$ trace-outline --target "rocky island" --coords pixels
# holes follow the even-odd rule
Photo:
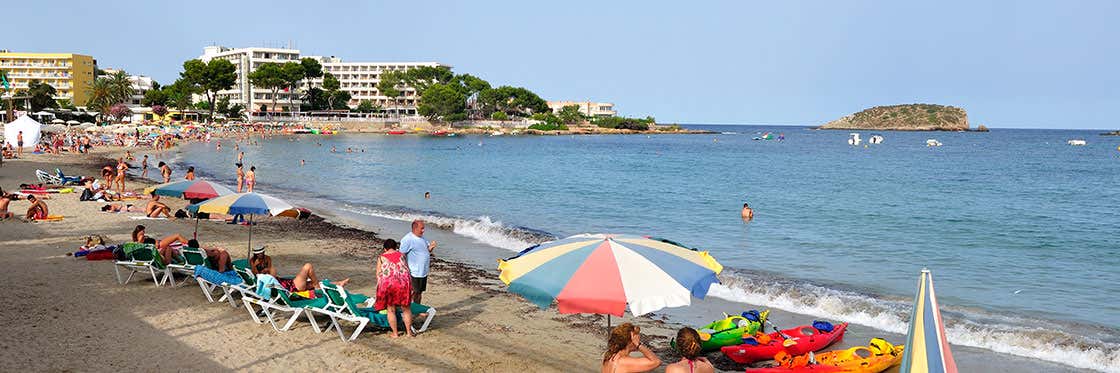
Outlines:
[[[1102,133],[1099,135],[1104,136],[1120,136],[1120,130],[1115,131]]]
[[[903,105],[879,106],[861,111],[824,124],[817,129],[890,130],[913,131],[965,131],[970,130],[966,110],[957,107],[932,104],[907,104]]]

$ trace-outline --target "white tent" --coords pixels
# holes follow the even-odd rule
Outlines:
[[[41,124],[28,116],[24,115],[14,121],[5,125],[4,132],[5,142],[12,145],[13,147],[17,146],[17,139],[20,131],[23,131],[24,148],[32,148],[39,143],[41,134]]]

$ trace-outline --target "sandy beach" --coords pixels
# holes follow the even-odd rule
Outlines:
[[[334,332],[315,334],[305,319],[283,334],[253,322],[243,307],[232,308],[228,303],[208,303],[193,280],[182,287],[155,287],[150,279],[117,284],[111,261],[91,261],[66,255],[84,243],[84,235],[102,234],[115,243],[126,242],[133,226],[143,224],[155,237],[175,233],[190,235],[194,220],[133,220],[139,213],[100,213],[101,202],[78,202],[79,194],[55,194],[47,201],[52,213],[66,216],[61,222],[0,222],[0,263],[9,268],[8,275],[10,301],[3,314],[13,322],[0,339],[0,350],[9,369],[43,371],[193,370],[212,371],[236,370],[355,371],[596,371],[604,343],[602,317],[561,315],[552,310],[543,311],[499,289],[495,274],[436,259],[425,300],[439,311],[429,330],[415,338],[389,339],[383,330],[368,330],[353,343],[343,343]],[[262,219],[254,231],[254,244],[266,244],[282,275],[309,261],[321,276],[333,279],[352,278],[348,290],[373,295],[372,251],[381,241],[372,233],[338,227],[315,217],[306,221],[279,218]],[[66,173],[93,175],[99,163],[92,157],[35,155],[5,162],[0,171],[0,184],[7,188],[34,181],[34,170],[61,167]],[[226,247],[236,259],[245,255],[247,232],[245,227],[204,221],[199,228],[200,242]],[[646,335],[667,335],[672,331],[649,319],[640,319]],[[11,210],[18,213],[26,209],[28,201],[12,201]],[[186,205],[184,201],[166,198],[174,209]],[[665,346],[665,338],[654,338],[650,345]],[[131,179],[129,189],[147,186]]]

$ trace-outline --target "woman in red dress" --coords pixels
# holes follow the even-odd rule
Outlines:
[[[406,332],[410,336],[416,336],[412,331],[411,296],[411,281],[409,269],[403,256],[398,250],[399,244],[394,240],[390,239],[383,242],[384,251],[377,259],[375,271],[377,278],[377,289],[374,307],[377,311],[388,309],[387,316],[391,331],[390,338],[398,338],[397,311],[399,309],[402,314]]]

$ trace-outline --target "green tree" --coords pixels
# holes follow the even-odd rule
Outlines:
[[[332,74],[328,72],[324,74],[322,87],[323,85],[324,95],[327,100],[327,108],[332,109],[335,107],[334,100],[338,91],[340,87],[340,83],[338,79]]]
[[[288,82],[285,76],[284,70],[278,63],[262,63],[256,70],[249,74],[249,78],[253,85],[262,88],[270,90],[272,94],[271,97],[272,101],[271,112],[276,111],[276,100],[279,90],[287,85]]]
[[[495,120],[504,121],[509,119],[508,115],[506,113],[499,111],[494,111],[490,116],[491,119]]]
[[[420,99],[418,106],[418,113],[427,117],[431,120],[434,120],[455,114],[465,112],[465,97],[458,91],[454,88],[446,84],[441,84],[437,83],[427,87]]]
[[[580,109],[579,105],[567,105],[562,107],[560,111],[556,115],[562,123],[568,124],[572,124],[581,123],[586,119]]]
[[[109,110],[112,105],[117,103],[113,101],[111,83],[105,78],[96,78],[87,88],[87,108],[99,113],[103,118],[108,117]]]
[[[231,119],[236,118],[240,118],[243,116],[244,106],[240,104],[233,104],[228,107],[224,113],[227,118]]]
[[[403,88],[403,72],[399,71],[390,71],[386,72],[382,72],[379,76],[379,81],[377,85],[377,89],[380,94],[391,99],[394,107],[398,106],[398,100],[403,94],[402,90]]]
[[[107,79],[110,89],[110,99],[113,104],[122,103],[129,103],[134,92],[131,79],[125,71],[118,71],[105,77],[102,79]]]
[[[229,112],[230,105],[230,101],[228,96],[223,96],[218,99],[216,104],[215,111],[223,115]]]
[[[154,88],[145,92],[142,101],[142,105],[147,106],[153,106],[157,105],[166,106],[169,100],[166,90],[162,87],[159,88]]]
[[[491,85],[487,81],[469,74],[461,74],[455,76],[452,81],[453,85],[465,98],[484,90],[491,89]]]
[[[43,83],[38,80],[32,80],[28,83],[28,87],[26,93],[30,98],[31,111],[39,111],[48,108],[57,108],[58,104],[53,97],[57,95],[56,89],[51,85]]]
[[[324,110],[328,108],[328,98],[326,92],[319,88],[313,87],[308,89],[302,97],[301,109],[308,111]]]
[[[179,110],[185,116],[185,112],[193,106],[193,102],[194,86],[182,78],[180,78],[170,85],[162,88],[167,97],[167,104]]]
[[[348,103],[352,97],[347,91],[337,90],[330,94],[331,108],[333,110],[345,110],[349,109]]]
[[[496,111],[501,111],[513,116],[530,116],[535,113],[543,113],[549,111],[547,102],[534,93],[524,88],[506,86],[502,86],[497,88],[484,90],[478,93],[478,102],[484,115],[488,115]]]
[[[322,77],[323,75],[322,65],[316,60],[312,58],[303,58],[300,60],[300,64],[303,68],[304,72],[304,76],[309,79]]]
[[[437,84],[445,84],[451,82],[454,76],[449,67],[441,66],[434,67],[428,66],[422,66],[415,68],[405,70],[401,79],[403,84],[416,90],[417,94],[422,96],[428,87]]]
[[[237,80],[236,66],[228,60],[216,59],[206,62],[196,59],[186,61],[183,65],[184,70],[180,75],[185,82],[191,85],[194,91],[204,94],[210,110],[209,114],[212,119],[213,117],[217,92],[232,88]]]
[[[60,99],[55,101],[57,101],[58,108],[63,109],[72,110],[76,110],[76,106],[74,105],[70,99]]]
[[[370,113],[375,112],[376,108],[372,101],[366,99],[360,101],[355,110],[360,113]]]
[[[281,65],[282,74],[285,81],[288,94],[289,103],[289,107],[294,107],[293,99],[296,95],[296,92],[301,82],[305,79],[306,75],[305,67],[300,63],[292,62],[288,62]]]

